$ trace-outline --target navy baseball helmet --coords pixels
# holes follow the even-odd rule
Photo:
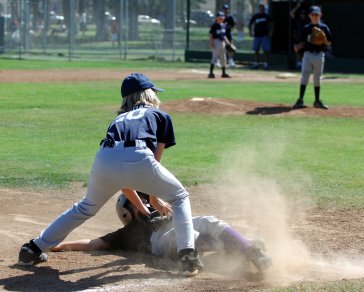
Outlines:
[[[320,14],[321,16],[322,11],[321,13],[321,8],[318,6],[311,6],[309,10],[309,14]]]
[[[225,17],[225,14],[221,11],[220,11],[216,13],[216,17]]]
[[[133,73],[129,75],[123,80],[121,87],[121,93],[122,97],[124,97],[150,88],[156,91],[157,91],[161,92],[165,90],[162,89],[154,86],[154,85],[148,77],[141,73]]]
[[[229,9],[229,5],[228,4],[224,4],[223,7],[223,9]]]

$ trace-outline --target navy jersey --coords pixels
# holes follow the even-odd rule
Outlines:
[[[249,23],[249,27],[251,27],[254,23],[254,36],[257,37],[261,37],[266,36],[269,34],[270,28],[269,30],[269,25],[272,21],[271,17],[268,14],[264,13],[256,13],[251,19]]]
[[[121,141],[144,140],[146,143],[148,148],[154,152],[158,142],[166,144],[165,149],[176,144],[175,140],[174,131],[171,118],[167,113],[153,107],[142,106],[136,109],[119,115],[110,125],[107,131],[107,139],[112,139],[115,141]]]
[[[144,224],[138,221],[134,220],[131,223],[116,231],[110,233],[99,238],[106,242],[114,249],[120,249],[126,251],[131,251],[146,252],[151,253],[150,242],[150,238],[153,232],[153,229],[151,225]]]
[[[226,25],[224,23],[220,24],[216,22],[214,22],[211,27],[210,30],[210,35],[211,33],[214,39],[220,39],[222,42],[225,38],[226,32]]]
[[[234,26],[235,26],[235,22],[233,16],[229,15],[225,17],[224,22],[226,26],[226,38],[227,36],[228,40],[232,40],[232,38],[231,31]]]
[[[328,41],[332,42],[332,36],[331,32],[329,28],[326,24],[320,22],[320,23],[316,25],[311,23],[305,26],[303,29],[301,37],[301,42],[305,44],[303,50],[305,51],[316,52],[327,51],[327,47],[325,44],[321,45],[316,45],[309,42],[308,41],[308,36],[311,35],[313,27],[317,27],[321,29],[325,32]]]

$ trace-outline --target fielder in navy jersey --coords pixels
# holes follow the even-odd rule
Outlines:
[[[195,276],[203,267],[194,244],[194,235],[189,194],[179,181],[166,169],[160,163],[164,149],[174,145],[175,141],[172,120],[168,114],[158,109],[160,102],[156,94],[157,91],[163,91],[155,86],[144,74],[134,73],[125,78],[121,86],[122,104],[117,116],[107,129],[106,138],[101,141],[100,148],[95,157],[85,197],[61,215],[46,228],[40,235],[21,247],[18,264],[28,266],[37,264],[47,261],[48,257],[45,252],[62,242],[71,231],[96,214],[103,205],[116,193],[121,190],[144,218],[149,218],[150,212],[135,191],[151,194],[150,199],[151,204],[160,214],[172,216],[174,227],[176,231],[176,249],[181,265],[181,273],[186,276]]]
[[[315,100],[313,104],[314,108],[328,109],[328,106],[323,103],[320,97],[321,76],[324,68],[325,53],[332,44],[332,35],[328,26],[321,22],[321,14],[322,16],[321,8],[317,6],[311,6],[309,12],[309,17],[312,22],[308,24],[303,28],[301,36],[300,43],[294,46],[294,51],[304,50],[301,70],[302,70],[299,94],[299,97],[293,107],[295,109],[305,108],[304,97],[311,73],[313,73],[313,79]],[[325,35],[325,41],[319,45],[311,42],[311,36],[312,32],[315,27],[321,29]]]
[[[216,19],[210,28],[209,35],[210,33],[210,47],[212,51],[212,56],[210,64],[210,70],[208,78],[216,78],[213,72],[216,63],[219,59],[222,69],[222,73],[221,78],[231,78],[226,72],[226,55],[225,48],[226,44],[230,44],[229,40],[226,37],[226,25],[227,24],[223,23],[224,19],[224,13],[220,11],[216,15]]]

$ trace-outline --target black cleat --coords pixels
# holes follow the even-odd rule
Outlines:
[[[196,249],[183,249],[178,253],[180,264],[181,262],[181,273],[185,276],[193,276],[197,275],[199,271],[203,270],[204,266],[204,265],[201,260]]]
[[[208,78],[215,78],[215,75],[212,73],[211,72],[208,76]]]
[[[322,109],[326,109],[327,111],[328,107],[328,106],[322,103],[321,100],[318,100],[314,102],[313,107]]]
[[[48,258],[47,254],[43,252],[37,252],[33,251],[31,247],[31,243],[27,243],[22,246],[20,250],[19,255],[18,265],[24,266],[28,266],[37,265],[37,264],[47,262]]]
[[[293,109],[300,109],[305,108],[304,101],[300,99],[299,98],[293,106]]]
[[[221,77],[224,78],[231,78],[231,76],[225,73],[226,74],[222,74]]]

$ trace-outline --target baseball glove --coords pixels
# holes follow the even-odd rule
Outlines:
[[[315,45],[322,45],[327,43],[327,40],[325,32],[321,29],[317,27],[313,27],[311,35],[310,34],[309,42]]]
[[[149,226],[155,231],[158,229],[163,225],[168,224],[172,222],[172,218],[170,218],[166,216],[160,216],[158,212],[157,211],[153,211],[150,216],[144,215],[140,212],[138,212],[138,220],[142,223]]]
[[[228,45],[230,44],[226,45],[226,50],[229,52],[235,53],[236,51],[236,47],[232,44]]]

